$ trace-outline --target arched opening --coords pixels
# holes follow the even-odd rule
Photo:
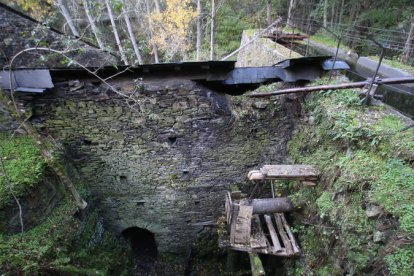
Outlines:
[[[142,228],[136,227],[131,227],[126,229],[122,232],[122,236],[128,241],[130,242],[131,248],[133,253],[135,257],[138,257],[147,261],[148,262],[155,262],[158,254],[157,249],[154,233]]]
[[[158,253],[156,244],[154,234],[148,230],[136,227],[126,228],[122,233],[122,236],[128,241],[130,242],[133,258],[132,262],[133,266],[132,270],[134,275],[140,275],[147,276],[153,275],[156,263]]]

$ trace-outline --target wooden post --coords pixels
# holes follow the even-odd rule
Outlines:
[[[252,276],[256,276],[265,275],[265,271],[263,267],[263,265],[258,254],[254,253],[249,253],[250,262],[251,264]]]

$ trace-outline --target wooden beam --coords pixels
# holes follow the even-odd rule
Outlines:
[[[275,229],[270,215],[264,215],[265,220],[268,228],[271,239],[273,244],[273,248],[275,252],[281,251],[282,250],[281,245],[277,236],[276,230]]]
[[[288,235],[290,239],[294,253],[296,254],[300,252],[299,248],[288,223],[287,222],[286,218],[285,218],[284,214],[281,214],[280,216],[283,224]]]
[[[361,88],[370,83],[368,79],[366,81],[346,83],[339,84],[325,85],[304,87],[279,90],[265,93],[253,93],[246,96],[254,98],[263,97],[276,96],[280,95],[300,93],[307,92],[313,92],[329,90],[342,89],[357,88]],[[395,84],[410,83],[414,83],[414,77],[401,77],[397,78],[390,78],[378,79],[373,82],[378,85],[385,84]]]
[[[266,179],[290,179],[311,180],[318,180],[320,173],[315,167],[308,165],[296,164],[294,165],[264,165],[260,171],[264,174]]]
[[[288,212],[293,210],[294,208],[293,204],[289,198],[285,197],[279,197],[277,198],[253,199],[251,203],[251,205],[253,209],[253,214],[262,214],[273,213]]]
[[[238,213],[239,205],[235,204],[233,204],[232,207],[231,223],[230,228],[230,243],[233,244],[235,243],[235,236],[236,224],[236,220]]]
[[[280,216],[284,214],[276,213],[274,215],[276,222],[277,228],[286,250],[286,252],[288,255],[292,255],[294,254],[293,250],[292,245],[284,229],[282,220]]]
[[[239,207],[239,211],[236,219],[235,232],[234,243],[239,244],[250,244],[251,230],[251,221],[252,217],[253,207],[251,206],[240,205]]]
[[[256,276],[265,275],[265,269],[264,271],[263,265],[259,256],[257,253],[249,253],[249,257],[251,266],[252,276]]]

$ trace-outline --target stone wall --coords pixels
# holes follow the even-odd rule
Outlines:
[[[303,56],[287,48],[280,44],[275,42],[268,38],[258,38],[240,51],[237,56],[237,60],[236,67],[244,67],[267,66],[271,66],[277,63],[290,58],[298,58]],[[241,43],[240,45],[243,45],[248,42],[254,38],[258,31],[259,30],[252,29],[248,30],[244,30],[242,34]]]
[[[23,50],[32,47],[49,47],[57,50],[80,49],[66,54],[77,61],[86,66],[97,66],[117,64],[117,58],[96,48],[90,46],[82,41],[72,39],[44,26],[35,20],[25,16],[0,3],[0,67],[1,69],[9,64],[14,55]],[[14,67],[63,67],[71,64],[65,58],[60,55],[43,51],[33,51],[24,54],[19,57],[14,64]]]
[[[54,138],[64,146],[67,156],[76,166],[84,180],[89,186],[108,227],[119,233],[129,227],[140,227],[155,233],[159,252],[184,252],[201,230],[213,228],[217,218],[224,210],[224,193],[232,186],[244,187],[247,191],[252,188],[246,181],[247,172],[266,163],[285,163],[287,158],[287,146],[297,117],[300,113],[300,102],[292,97],[269,101],[255,101],[240,97],[232,97],[209,90],[191,81],[175,80],[152,81],[138,84],[129,79],[116,79],[111,84],[119,91],[131,97],[128,101],[102,85],[90,80],[71,81],[58,83],[53,91],[31,97],[20,96],[19,101],[26,103],[26,108],[34,109],[31,121],[39,131]]]

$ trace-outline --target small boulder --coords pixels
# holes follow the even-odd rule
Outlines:
[[[375,231],[373,237],[373,241],[376,243],[381,243],[385,242],[386,236],[385,238],[385,233],[380,231]]]
[[[257,101],[253,103],[253,107],[257,108],[258,109],[264,109],[268,106],[269,102],[267,101]]]
[[[381,207],[380,206],[369,204],[371,205],[368,205],[365,211],[367,217],[370,218],[374,218],[379,216],[383,214],[383,211]]]

